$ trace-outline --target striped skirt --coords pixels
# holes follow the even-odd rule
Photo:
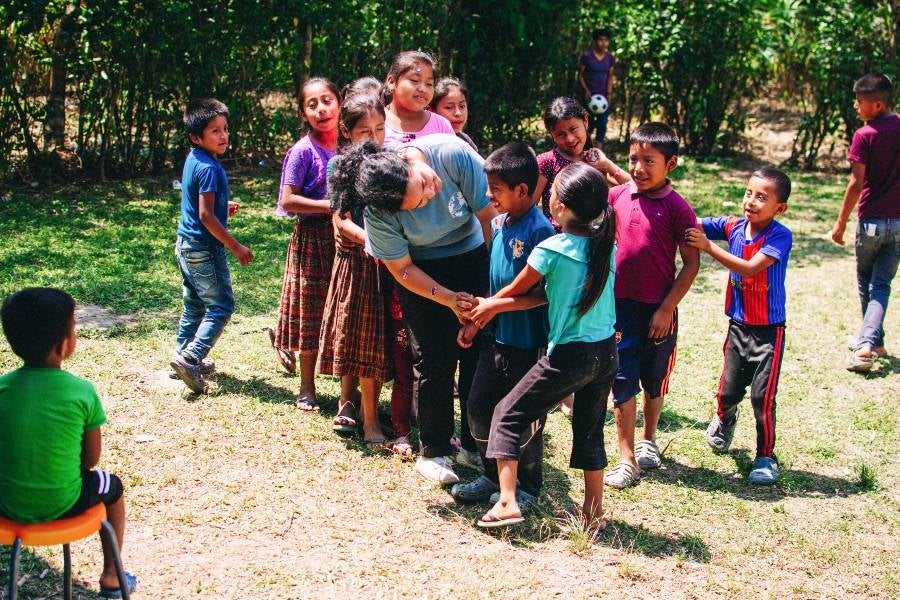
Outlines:
[[[379,281],[378,266],[374,259],[366,254],[362,246],[353,246],[347,249],[339,248],[336,253],[320,337],[317,372],[338,376],[354,376],[385,381],[389,373],[385,338],[386,316]]]
[[[297,219],[287,251],[275,344],[283,350],[305,352],[317,352],[326,298],[334,260],[334,235],[330,217]]]

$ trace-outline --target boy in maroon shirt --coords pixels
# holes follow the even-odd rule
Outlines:
[[[858,335],[853,341],[846,368],[851,371],[868,372],[872,368],[873,356],[885,356],[883,325],[893,279],[896,274],[900,257],[900,117],[891,111],[893,85],[884,74],[870,72],[854,84],[855,104],[859,118],[866,124],[854,133],[848,156],[851,162],[851,174],[838,217],[832,231],[832,240],[841,246],[849,215],[858,201],[858,224],[855,243],[858,288],[863,316],[863,321]]]

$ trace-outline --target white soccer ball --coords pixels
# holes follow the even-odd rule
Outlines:
[[[609,105],[607,98],[601,94],[596,94],[592,95],[588,103],[588,108],[593,114],[598,116],[608,111]]]

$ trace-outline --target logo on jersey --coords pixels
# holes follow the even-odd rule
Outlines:
[[[524,242],[521,240],[513,238],[515,239],[510,240],[509,245],[511,249],[513,258],[519,258],[523,256],[524,250]]]

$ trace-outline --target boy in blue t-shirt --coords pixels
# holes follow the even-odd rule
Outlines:
[[[175,351],[170,366],[192,391],[203,394],[207,388],[203,377],[215,368],[206,358],[234,311],[234,303],[229,270],[224,248],[228,249],[243,267],[254,259],[250,249],[240,244],[228,231],[228,218],[237,212],[238,204],[228,201],[228,181],[224,169],[216,158],[228,148],[227,107],[215,99],[203,98],[190,102],[183,118],[192,148],[185,162],[182,179],[181,217],[178,225],[175,252],[182,275],[184,308],[179,324]]]
[[[479,303],[495,305],[497,317],[482,346],[467,405],[469,427],[484,465],[484,474],[470,483],[453,485],[450,493],[457,501],[468,502],[488,500],[493,495],[499,495],[499,481],[496,461],[485,457],[494,408],[504,396],[508,394],[544,353],[549,329],[546,305],[526,310],[514,310],[515,299],[505,299],[479,299]],[[489,282],[492,295],[512,282],[526,264],[531,251],[542,241],[554,235],[555,230],[539,208],[530,200],[539,175],[537,161],[532,149],[522,142],[511,142],[489,155],[483,164],[488,182],[487,196],[498,210],[504,212],[491,221],[492,235]],[[523,509],[536,500],[542,485],[542,434],[545,418],[534,422],[522,440],[517,493],[519,506]],[[460,331],[459,344],[467,348],[479,327],[471,322]],[[524,308],[522,301],[535,305],[546,301],[542,295],[528,300],[519,299],[517,308]]]
[[[724,365],[717,396],[717,411],[706,432],[707,442],[717,452],[728,452],[738,418],[738,407],[748,385],[756,422],[757,442],[756,456],[748,479],[751,484],[770,485],[775,483],[779,470],[775,453],[775,402],[785,342],[785,275],[792,243],[792,232],[774,219],[785,212],[791,189],[790,179],[782,171],[769,167],[763,167],[754,172],[749,179],[743,202],[744,218],[714,217],[701,219],[702,230],[693,227],[684,234],[688,244],[709,254],[731,271],[726,296],[726,313],[730,319],[724,350]],[[709,240],[728,240],[730,250],[726,251]]]

